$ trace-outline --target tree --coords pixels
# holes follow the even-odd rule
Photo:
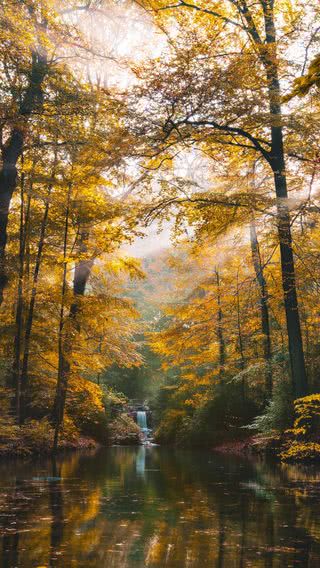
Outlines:
[[[117,183],[122,157],[119,145],[121,134],[118,124],[123,108],[102,85],[91,82],[82,74],[62,63],[54,52],[55,46],[50,40],[53,27],[57,26],[55,40],[59,40],[61,30],[69,39],[79,32],[72,26],[72,32],[56,13],[50,11],[41,38],[46,47],[46,56],[50,63],[39,87],[43,96],[37,107],[33,107],[25,120],[20,149],[15,164],[15,176],[10,187],[10,223],[6,227],[10,236],[6,249],[6,274],[10,277],[2,308],[2,351],[6,353],[8,362],[5,372],[9,398],[15,392],[14,412],[23,432],[31,419],[48,417],[59,406],[54,418],[57,434],[63,434],[63,421],[73,429],[68,398],[76,392],[85,393],[96,388],[95,398],[96,410],[102,411],[102,390],[89,382],[106,367],[116,364],[126,366],[139,365],[141,360],[137,352],[134,339],[136,312],[129,300],[122,298],[122,271],[134,278],[142,275],[138,263],[118,252],[121,245],[131,239],[136,221],[133,207],[119,199]],[[9,49],[16,82],[22,81],[20,97],[27,96],[29,83],[22,78],[19,64]],[[30,37],[30,45],[22,38],[26,70],[34,37]],[[10,147],[12,124],[8,121],[4,129],[6,147]],[[45,7],[40,3],[35,16],[45,16]],[[17,30],[12,22],[11,30],[13,48]],[[20,193],[13,191],[18,180]],[[79,50],[84,46],[79,36]],[[17,177],[18,158],[21,169]],[[59,403],[54,402],[55,389]],[[72,287],[70,272],[74,274]],[[90,278],[89,290],[85,289]],[[14,76],[9,73],[8,80]]]
[[[140,122],[135,131],[149,140],[149,150],[144,152],[152,158],[159,156],[158,163],[171,157],[178,148],[186,148],[196,145],[215,159],[230,148],[237,148],[239,155],[250,160],[253,155],[259,156],[260,167],[272,173],[277,213],[277,227],[280,250],[281,270],[292,378],[296,395],[301,396],[307,392],[307,384],[297,292],[287,183],[286,158],[300,158],[294,138],[295,128],[287,136],[287,151],[284,145],[284,125],[291,127],[288,120],[283,114],[281,105],[282,95],[280,80],[289,63],[285,54],[288,28],[293,35],[292,44],[295,40],[297,27],[303,27],[301,19],[298,26],[293,22],[289,7],[282,1],[275,5],[273,0],[262,0],[257,5],[249,6],[246,0],[231,0],[217,7],[214,1],[208,5],[181,1],[171,5],[164,2],[144,3],[167,30],[173,48],[164,61],[153,62],[146,70],[138,69],[137,73],[145,85],[136,91],[149,102],[144,107],[144,115],[135,107]],[[175,22],[178,32],[172,35],[170,25]],[[316,151],[310,149],[310,160]],[[230,49],[231,34],[234,48]],[[282,12],[283,22],[277,17]],[[297,16],[299,7],[294,5]]]
[[[260,293],[260,299],[259,301],[261,313],[261,327],[263,335],[264,347],[264,355],[266,363],[266,389],[267,397],[271,398],[272,392],[272,369],[271,362],[272,354],[271,341],[270,320],[269,309],[268,292],[266,280],[264,274],[264,269],[261,257],[259,244],[257,236],[255,220],[252,218],[250,226],[250,240],[252,255],[252,259],[255,272],[256,278]]]

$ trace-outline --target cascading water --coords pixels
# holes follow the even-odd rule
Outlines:
[[[147,419],[147,415],[146,411],[139,410],[138,412],[137,410],[137,425],[139,426],[142,433],[142,443],[145,445],[150,445],[152,442],[151,431],[149,427],[148,429]]]
[[[137,411],[137,423],[143,433],[146,434],[148,433],[147,419],[147,415],[145,411]]]

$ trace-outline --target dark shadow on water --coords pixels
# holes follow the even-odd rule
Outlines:
[[[49,564],[50,568],[58,565],[60,553],[60,547],[63,541],[64,531],[64,510],[63,506],[64,500],[63,490],[61,478],[61,464],[58,463],[55,457],[52,457],[52,473],[51,478],[48,482],[49,500],[51,515],[50,548],[50,559]]]
[[[207,566],[218,568],[274,568],[291,567],[312,568],[320,565],[320,469],[285,466],[234,456],[216,455],[210,452],[178,450],[144,446],[126,448],[122,447],[60,456],[55,460],[16,461],[0,460],[0,568],[32,568],[36,567],[73,568],[130,568],[143,567],[201,568]]]

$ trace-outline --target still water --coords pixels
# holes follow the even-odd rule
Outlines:
[[[140,568],[144,567],[201,568],[207,566],[215,568],[266,568],[291,567],[320,568],[320,470],[274,465],[255,460],[213,454],[208,452],[175,450],[156,447],[118,448],[68,455],[55,461],[0,461],[0,527],[1,533],[0,568],[56,567],[61,568]]]

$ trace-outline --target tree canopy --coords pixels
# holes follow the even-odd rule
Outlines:
[[[44,0],[4,1],[0,35],[1,119],[0,219],[1,389],[11,427],[27,428],[30,420],[45,421],[55,451],[69,433],[90,431],[85,409],[79,418],[72,401],[88,397],[92,424],[103,423],[112,399],[125,406],[123,394],[131,398],[149,396],[165,438],[189,428],[200,413],[207,430],[228,429],[232,420],[240,429],[279,406],[288,414],[284,399],[294,400],[319,391],[317,328],[318,324],[319,258],[319,54],[318,1],[290,0],[165,1],[112,2],[107,0],[79,3]],[[131,252],[155,223],[171,232],[172,247],[140,261]]]

